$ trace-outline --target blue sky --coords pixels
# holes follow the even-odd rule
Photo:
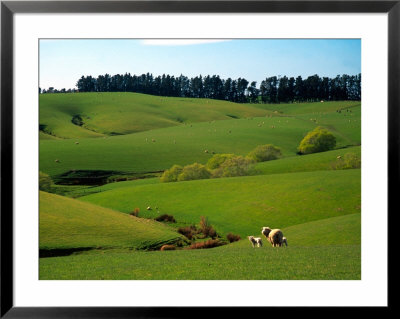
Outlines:
[[[355,75],[361,72],[361,40],[357,39],[276,39],[212,40],[164,40],[98,39],[84,40],[73,39],[69,40],[40,40],[40,87],[47,89],[52,86],[58,89],[75,87],[77,80],[83,75],[89,75],[96,76],[107,73],[111,75],[129,73],[134,74],[151,73],[155,76],[166,74],[178,76],[182,74],[191,77],[199,75],[219,75],[224,79],[230,77],[234,79],[241,77],[250,81],[257,81],[257,87],[262,80],[269,76],[299,76],[305,77],[315,74],[331,77],[341,74]]]

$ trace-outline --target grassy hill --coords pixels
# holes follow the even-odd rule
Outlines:
[[[149,220],[136,218],[110,209],[48,193],[40,192],[40,204],[39,249],[44,250],[59,249],[106,248],[117,247],[139,249],[143,249],[178,240],[181,236],[164,224]]]
[[[142,217],[153,217],[158,214],[155,210],[151,211],[145,211],[146,206],[158,207],[160,212],[173,215],[177,221],[188,224],[197,223],[202,215],[207,216],[211,222],[220,233],[224,234],[231,232],[239,234],[243,237],[253,234],[259,234],[262,226],[269,226],[275,228],[281,228],[316,220],[360,212],[361,196],[361,189],[360,169],[336,171],[321,171],[298,173],[254,176],[155,184],[135,186],[128,186],[81,197],[80,200],[127,213],[134,207],[139,207],[143,212]]]
[[[256,107],[218,100],[164,97],[135,93],[119,92],[115,93],[105,92],[103,93],[48,94],[40,94],[40,124],[44,126],[42,131],[49,133],[43,135],[51,135],[62,138],[77,138],[96,137],[125,134],[178,125],[185,123],[199,122],[259,116],[264,116],[270,112]],[[81,126],[72,124],[72,118],[79,115],[81,119]]]
[[[51,258],[40,258],[39,279],[228,279],[290,279],[361,279],[361,169],[332,170],[332,162],[350,152],[361,155],[361,102],[294,103],[274,105],[242,104],[204,99],[172,98],[130,93],[81,93],[76,94],[45,94],[40,96],[40,170],[59,181],[66,172],[78,180],[129,174],[141,179],[106,184],[101,186],[75,185],[56,185],[53,190],[77,199],[40,192],[40,251],[56,251]],[[233,153],[243,156],[260,144],[274,144],[282,149],[283,158],[257,164],[252,176],[199,180],[161,184],[157,174],[175,164],[206,163],[214,153]],[[166,243],[173,243],[184,238],[177,233],[177,227],[198,224],[201,216],[205,216],[223,238],[230,232],[242,236],[240,241],[214,249],[163,251],[149,251]],[[301,138],[317,126],[325,126],[337,137],[336,150],[301,156],[296,154]],[[260,236],[263,225],[282,229],[290,247],[274,248],[265,242],[263,248],[251,248],[247,235]],[[162,214],[174,215],[177,224],[156,223],[153,218]],[[140,208],[139,219],[128,215],[135,207]],[[61,251],[71,255],[62,257]]]
[[[284,233],[289,239],[289,246],[281,249],[275,249],[265,244],[262,248],[252,248],[247,239],[229,245],[207,250],[192,250],[145,252],[134,252],[111,250],[100,253],[89,253],[65,257],[49,258],[40,259],[40,279],[126,279],[130,280],[135,279],[174,280],[178,279],[193,280],[211,280],[215,279],[224,280],[294,280],[298,279],[307,280],[315,279],[322,280],[344,279],[349,280],[361,279],[360,217],[360,213],[307,223],[283,229]]]
[[[317,122],[307,119],[310,116],[294,117],[256,117],[248,119],[242,119],[204,122],[158,129],[120,136],[97,138],[81,138],[77,140],[44,139],[40,140],[40,170],[53,176],[73,170],[105,170],[125,172],[151,172],[164,170],[175,164],[185,165],[195,162],[205,163],[212,156],[212,152],[219,153],[234,153],[240,155],[244,155],[257,146],[263,144],[273,144],[281,148],[285,157],[296,155],[298,145],[305,134],[319,125],[323,125],[329,128],[337,138],[337,148],[361,144],[360,114],[355,111],[351,121],[340,113],[322,115]]]

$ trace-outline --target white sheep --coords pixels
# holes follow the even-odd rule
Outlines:
[[[255,241],[254,236],[248,236],[248,238],[251,243],[254,248],[256,244],[256,239]]]
[[[262,239],[259,237],[255,237],[257,238],[254,238],[256,242],[258,247],[260,247],[264,244],[262,244]]]
[[[283,232],[279,229],[272,229],[268,227],[263,227],[261,232],[267,239],[271,244],[273,247],[277,247],[277,246],[281,247],[282,245]]]
[[[284,237],[282,239],[282,246],[284,243],[287,247],[288,246],[287,239],[288,238]]]
[[[260,237],[248,236],[248,238],[254,248],[257,244],[257,247],[261,247],[262,245],[262,241]]]

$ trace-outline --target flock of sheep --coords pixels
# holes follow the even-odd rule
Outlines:
[[[287,247],[288,246],[286,237],[284,237],[282,231],[279,229],[272,229],[268,227],[263,227],[261,232],[267,239],[271,244],[274,247],[281,247],[284,243]],[[251,243],[253,247],[261,247],[262,245],[262,240],[260,237],[248,236],[248,238]]]

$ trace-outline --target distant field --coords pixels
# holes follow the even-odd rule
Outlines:
[[[79,200],[114,209],[126,213],[137,207],[141,209],[143,217],[153,217],[158,214],[156,210],[146,211],[146,207],[150,206],[159,208],[160,213],[172,214],[178,221],[189,224],[198,222],[201,215],[207,216],[216,229],[223,234],[231,232],[246,236],[253,233],[259,233],[262,226],[277,227],[281,228],[316,220],[360,212],[361,196],[361,188],[360,169],[336,171],[320,171],[290,174],[279,174],[191,181],[172,183],[163,183],[119,188],[78,198]]]
[[[127,172],[147,172],[164,170],[175,164],[185,165],[195,162],[206,163],[213,153],[234,153],[240,155],[245,155],[259,144],[273,144],[281,148],[285,157],[296,155],[298,145],[306,133],[310,131],[318,125],[327,125],[337,137],[337,148],[361,144],[360,121],[353,125],[346,117],[339,114],[326,115],[317,123],[308,119],[287,117],[270,117],[205,122],[188,125],[183,125],[120,136],[71,140],[40,140],[40,170],[53,176],[71,170],[115,170]],[[79,140],[79,144],[74,143]]]
[[[264,116],[272,112],[251,106],[223,101],[207,99],[181,98],[155,96],[136,93],[119,92],[115,93],[105,92],[101,93],[48,94],[40,94],[40,124],[45,125],[44,130],[60,138],[75,138],[98,137],[108,135],[126,134],[166,127],[179,125],[184,122],[188,123],[259,116]],[[84,124],[80,126],[74,125],[71,121],[75,115],[80,115]]]

